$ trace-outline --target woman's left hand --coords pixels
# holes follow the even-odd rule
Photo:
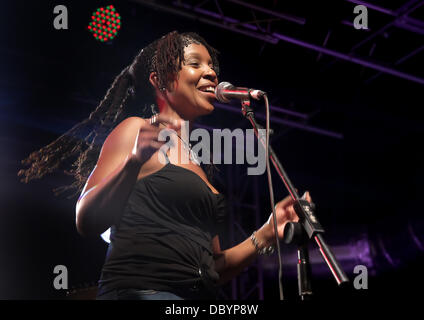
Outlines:
[[[290,195],[285,198],[277,203],[275,207],[276,207],[277,226],[278,234],[279,239],[282,239],[284,235],[284,229],[287,223],[292,222],[298,222],[299,218],[296,213],[293,206],[294,202]],[[270,231],[275,239],[274,226],[274,220],[271,212],[268,226],[272,229]],[[307,190],[305,198],[309,203],[313,202],[308,191]]]

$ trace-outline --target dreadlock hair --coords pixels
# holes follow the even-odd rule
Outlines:
[[[154,41],[138,53],[131,64],[125,68],[121,72],[114,80],[103,99],[89,117],[77,124],[50,144],[32,153],[20,163],[30,168],[19,170],[18,176],[24,176],[20,181],[26,183],[34,179],[40,179],[45,175],[54,171],[71,159],[75,159],[70,170],[64,170],[65,174],[73,176],[75,180],[72,184],[53,189],[54,194],[58,195],[68,190],[76,190],[68,199],[72,198],[80,193],[97,161],[103,142],[111,131],[124,119],[131,116],[136,116],[147,118],[159,112],[156,102],[156,95],[154,87],[149,83],[149,75],[155,71],[157,75],[159,88],[168,88],[179,71],[184,60],[184,48],[190,44],[201,44],[205,46],[211,56],[215,72],[219,75],[219,66],[217,58],[218,51],[209,45],[202,37],[195,33],[180,33],[173,31]],[[205,165],[208,176],[212,178],[216,166],[212,165]]]

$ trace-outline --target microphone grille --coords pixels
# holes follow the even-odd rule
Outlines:
[[[228,82],[220,82],[215,89],[215,96],[217,100],[223,103],[227,103],[231,100],[228,99],[224,96],[222,91],[227,88],[232,86],[232,84]]]

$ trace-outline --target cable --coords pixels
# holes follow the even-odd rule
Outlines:
[[[266,93],[263,97],[265,102],[266,110],[266,162],[268,181],[270,196],[271,206],[273,211],[272,212],[274,224],[274,229],[276,240],[277,253],[278,257],[279,271],[279,290],[280,300],[284,300],[283,288],[282,281],[282,261],[281,257],[280,244],[278,236],[277,219],[276,215],[276,211],[274,201],[274,197],[272,180],[270,167],[269,156],[269,139],[270,125],[269,104],[268,99]]]

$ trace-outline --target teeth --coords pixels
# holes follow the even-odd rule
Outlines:
[[[205,87],[200,89],[201,91],[206,92],[210,92],[214,93],[215,92],[214,87],[210,86],[209,87]]]

